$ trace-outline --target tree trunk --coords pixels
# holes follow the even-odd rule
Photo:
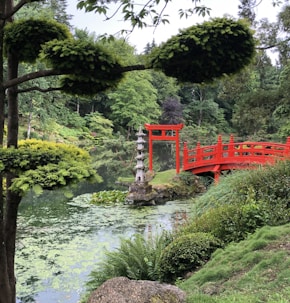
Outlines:
[[[26,138],[29,139],[30,139],[31,135],[31,129],[33,110],[33,99],[30,99],[29,109],[28,124],[27,130],[27,134]]]
[[[8,147],[12,146],[16,148],[17,148],[18,142],[18,129],[19,125],[18,108],[18,101],[17,86],[12,86],[14,87],[10,87],[7,91],[8,101],[8,126],[7,141],[7,145]],[[12,54],[8,54],[8,80],[14,79],[17,78],[18,74],[18,58]]]
[[[5,227],[4,218],[4,207],[3,188],[4,187],[0,186],[0,274],[1,272],[0,279],[0,303],[13,302],[12,299],[12,294],[10,286],[8,271],[7,256],[6,251],[7,253],[7,250],[5,238],[5,230],[4,225]],[[1,174],[0,179],[2,185],[3,177],[3,176]]]
[[[10,300],[5,301],[8,303],[16,303],[16,282],[14,265],[15,255],[16,232],[17,230],[17,221],[18,207],[21,201],[21,196],[7,189],[6,198],[6,206],[4,214],[4,234],[5,238],[4,238],[6,246],[7,269],[8,273],[9,285],[11,295]],[[16,177],[13,174],[9,173],[6,179],[7,187],[8,188],[10,187],[14,177]]]
[[[4,175],[0,174],[0,274],[0,303],[12,302],[12,295],[9,282],[8,273],[7,257],[6,252],[5,231],[4,224],[5,226],[4,217],[4,206],[3,183],[3,176]],[[0,23],[0,148],[4,147],[3,146],[4,137],[5,103],[5,91],[3,88],[3,52],[3,40],[5,20],[1,20]],[[3,15],[6,10],[6,1],[0,1],[0,14]]]
[[[15,248],[17,225],[18,206],[21,201],[21,197],[17,193],[13,193],[9,188],[11,185],[14,177],[17,177],[12,173],[8,173],[6,177],[6,201],[4,211],[4,224],[3,228],[4,236],[4,243],[6,250],[6,266],[3,261],[3,265],[7,267],[5,281],[6,285],[8,280],[9,285],[6,292],[7,299],[1,303],[16,303],[16,282],[14,265],[15,257]],[[7,90],[8,108],[8,118],[7,141],[7,147],[13,147],[17,148],[18,144],[18,129],[19,125],[18,106],[18,101],[17,86],[13,86]],[[12,54],[8,52],[8,80],[16,79],[18,75],[18,58]]]
[[[1,275],[0,282],[0,303],[16,303],[16,283],[14,266],[16,233],[17,227],[17,219],[18,207],[22,197],[10,191],[9,189],[15,176],[9,172],[6,177],[6,189],[7,187],[5,206],[4,208],[4,198],[2,194],[1,199],[2,199],[1,220],[1,234],[2,240],[0,243],[2,243],[0,260]],[[7,143],[7,147],[13,147],[17,148],[18,142],[18,109],[17,86],[15,86],[8,89],[7,95],[8,99],[8,122]],[[8,78],[11,79],[17,78],[18,72],[18,60],[10,54],[8,56]]]

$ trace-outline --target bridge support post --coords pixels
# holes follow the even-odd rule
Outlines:
[[[215,183],[218,183],[221,171],[220,168],[221,170],[221,165],[216,165],[213,170],[214,175],[214,179]]]
[[[219,180],[220,175],[220,171],[216,172],[214,174],[214,182],[217,184]]]

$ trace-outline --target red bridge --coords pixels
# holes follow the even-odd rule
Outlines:
[[[290,158],[290,137],[287,138],[286,144],[282,144],[270,142],[234,142],[234,137],[231,135],[229,143],[222,143],[222,139],[220,135],[216,145],[207,146],[201,147],[199,143],[197,145],[195,149],[188,149],[187,143],[184,143],[183,156],[183,171],[190,171],[195,174],[202,174],[210,172],[213,173],[215,181],[217,181],[222,171],[238,169],[244,169],[261,164],[273,164],[275,161],[283,159]]]

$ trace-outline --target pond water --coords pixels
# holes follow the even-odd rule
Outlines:
[[[69,200],[52,193],[44,195],[40,198],[31,197],[24,200],[21,204],[19,215],[16,259],[17,295],[17,303],[31,302],[44,303],[77,303],[85,290],[85,284],[91,271],[95,269],[96,265],[104,256],[105,250],[111,250],[118,247],[121,237],[129,237],[136,233],[146,234],[151,233],[158,233],[161,229],[171,230],[177,225],[183,223],[193,210],[192,200],[180,201],[171,201],[159,206],[143,207],[136,208],[126,205],[116,205],[98,206],[89,204],[91,194],[84,194]]]

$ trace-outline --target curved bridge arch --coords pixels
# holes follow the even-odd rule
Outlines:
[[[210,172],[214,174],[215,181],[218,181],[221,172],[226,170],[243,169],[265,164],[273,164],[275,161],[283,159],[290,158],[290,137],[287,138],[286,144],[283,144],[271,142],[234,142],[234,137],[231,135],[229,143],[222,143],[222,138],[220,135],[216,145],[204,146],[203,147],[198,143],[195,149],[188,149],[187,143],[184,143],[183,152],[183,171],[190,171],[194,174],[200,174]]]

